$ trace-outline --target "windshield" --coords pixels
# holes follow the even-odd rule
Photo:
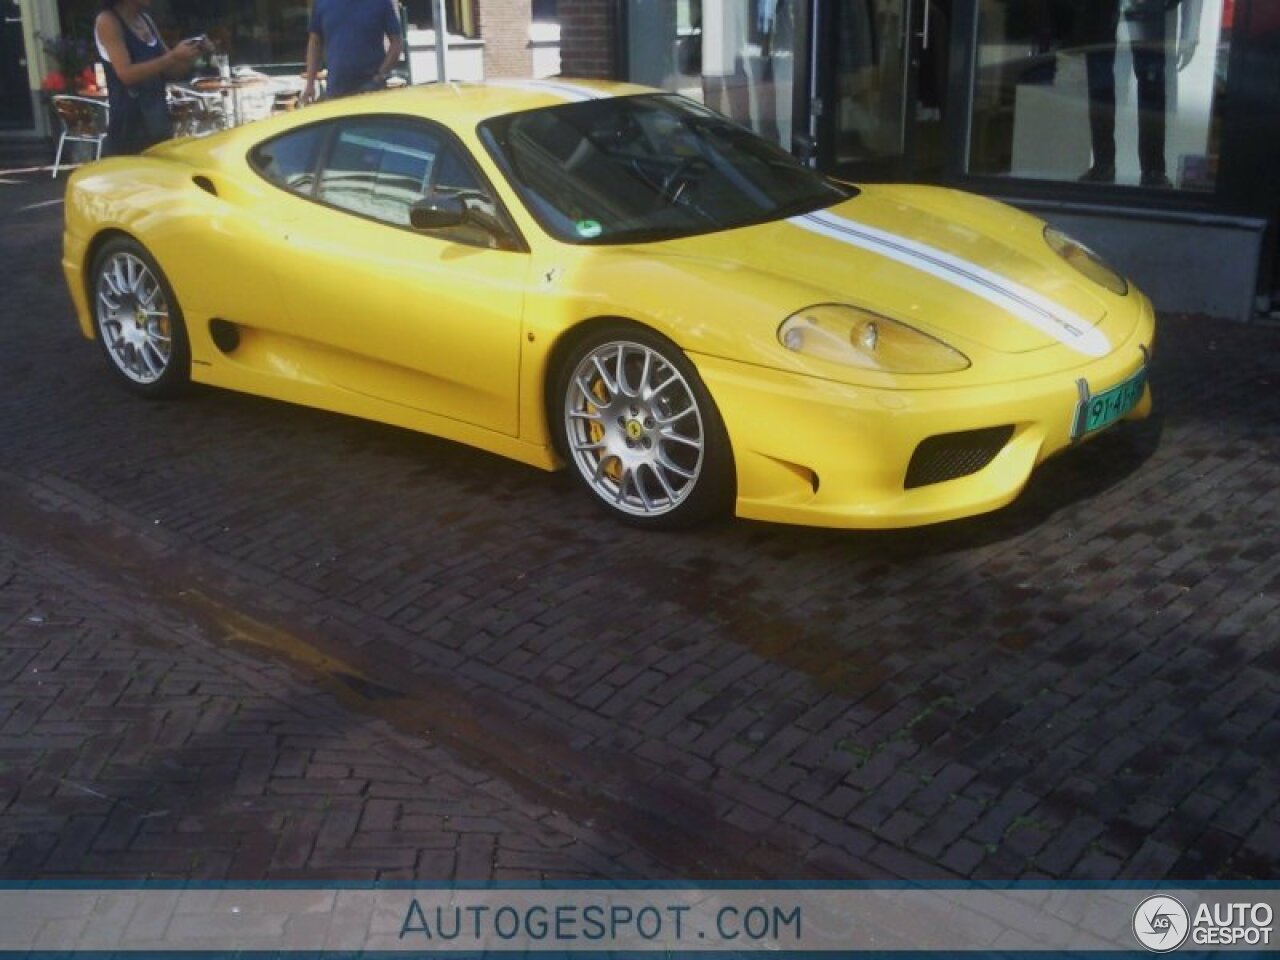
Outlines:
[[[587,101],[502,116],[480,124],[481,136],[535,217],[554,237],[569,243],[618,243],[666,239],[716,231],[790,216],[832,205],[853,195],[855,190],[825,180],[778,147],[696,103],[675,95],[647,95]]]

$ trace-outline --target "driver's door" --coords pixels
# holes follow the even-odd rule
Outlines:
[[[529,258],[512,231],[502,233],[503,218],[493,193],[460,144],[446,130],[415,118],[367,115],[332,123],[308,197],[299,197],[282,223],[284,256],[275,264],[289,303],[289,325],[305,351],[320,351],[326,378],[340,388],[512,435],[518,434],[518,384],[522,311]],[[464,192],[476,215],[473,221],[438,233],[416,232],[409,224],[409,207],[433,190]]]

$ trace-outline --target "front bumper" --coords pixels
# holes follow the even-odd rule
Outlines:
[[[774,522],[845,528],[892,528],[936,523],[994,510],[1017,498],[1037,464],[1071,445],[1082,378],[1094,394],[1121,383],[1141,369],[1154,338],[1154,316],[1144,300],[1141,317],[1129,339],[1107,356],[1056,374],[992,385],[938,390],[884,390],[825,381],[704,356],[692,356],[725,421],[736,459],[738,516]],[[906,476],[914,452],[927,437],[1011,426],[1009,439],[987,465],[969,475],[907,489]],[[1145,387],[1139,402],[1123,419],[1144,419],[1151,410],[1150,387]]]

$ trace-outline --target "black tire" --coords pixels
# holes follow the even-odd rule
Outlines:
[[[162,270],[142,245],[128,237],[115,237],[103,245],[93,260],[88,291],[97,341],[118,381],[135,393],[148,398],[162,398],[176,395],[189,383],[191,363],[189,342],[180,306]]]
[[[736,476],[730,442],[718,409],[693,366],[675,343],[645,327],[620,321],[598,326],[573,344],[554,375],[549,413],[556,442],[570,469],[595,502],[614,517],[637,526],[655,529],[678,529],[729,512],[736,498]]]

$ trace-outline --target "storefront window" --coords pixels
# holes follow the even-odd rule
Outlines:
[[[477,0],[446,0],[447,31],[451,35],[473,38],[479,35],[477,9]],[[435,0],[402,0],[406,21],[411,29],[434,29],[435,13]]]
[[[1215,189],[1220,138],[1220,119],[1230,38],[1230,0],[1012,0],[981,0],[969,169],[971,173],[1034,179],[1207,191]]]
[[[208,34],[220,51],[227,53],[236,64],[301,64],[305,59],[310,4],[307,0],[154,0],[150,12],[168,43],[173,44],[185,37],[200,33]],[[84,24],[88,31],[101,5],[99,0],[60,0],[59,11],[62,24]]]
[[[804,36],[805,3],[800,0],[632,0],[626,6],[630,81],[681,93],[720,112],[788,149],[792,143],[794,83],[797,46]]]
[[[200,33],[208,34],[220,51],[227,53],[235,64],[299,66],[305,61],[311,0],[155,0],[149,9],[168,43],[175,43],[184,37]],[[455,36],[478,36],[477,0],[446,0],[449,33]],[[65,31],[72,25],[87,35],[101,6],[100,0],[59,0],[59,13]],[[409,26],[430,29],[433,25],[435,0],[404,0],[403,9]]]
[[[222,0],[212,3],[207,0],[169,0],[175,20],[182,26],[184,34],[206,32],[235,62],[263,64],[276,63],[301,63],[305,61],[309,14],[309,3],[281,0],[248,3],[244,0]]]

